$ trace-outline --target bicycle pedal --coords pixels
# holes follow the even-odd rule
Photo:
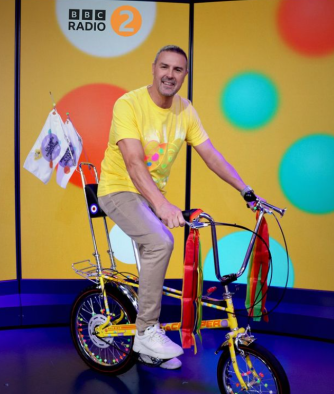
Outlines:
[[[138,358],[138,362],[142,363],[149,366],[156,367],[158,367],[164,362],[168,360],[155,358],[144,354],[138,353],[137,352]]]

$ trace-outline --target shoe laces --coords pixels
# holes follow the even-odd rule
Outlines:
[[[151,326],[149,330],[149,335],[151,339],[157,342],[159,342],[163,344],[168,342],[171,340],[166,336],[166,332],[162,329],[155,326],[152,326],[152,329]]]

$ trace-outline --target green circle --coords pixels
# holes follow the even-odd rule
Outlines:
[[[244,72],[232,78],[223,89],[220,99],[220,104],[222,112],[231,123],[239,128],[249,131],[260,128],[272,120],[277,111],[279,103],[279,96],[277,88],[270,78],[258,72]]]
[[[287,199],[296,207],[305,212],[313,214],[327,214],[334,211],[334,136],[327,134],[313,134],[300,139],[290,146],[282,158],[279,170],[279,177],[280,185]]]

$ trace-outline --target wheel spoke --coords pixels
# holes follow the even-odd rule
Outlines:
[[[106,337],[100,338],[95,333],[95,327],[99,326],[107,321],[107,317],[105,312],[103,299],[98,291],[91,291],[81,301],[76,310],[74,317],[75,321],[74,326],[76,342],[85,361],[89,363],[97,364],[105,368],[114,368],[126,362],[129,357],[132,357],[131,350],[133,342],[133,337]],[[126,310],[111,294],[107,294],[107,298],[111,317],[111,325],[113,321],[119,324],[129,324],[130,320]]]
[[[234,370],[229,353],[223,353],[218,365],[218,381],[221,393],[234,394],[242,394],[246,393],[253,394],[289,394],[290,390],[287,378],[283,369],[275,357],[266,350],[258,345],[249,347],[243,346],[241,353],[237,353],[237,364],[242,377],[248,388],[247,390],[243,390]]]

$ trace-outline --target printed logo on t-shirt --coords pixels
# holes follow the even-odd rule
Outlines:
[[[158,188],[164,188],[168,180],[169,175],[171,167],[181,147],[184,140],[179,138],[169,143],[160,143],[159,141],[153,140],[149,141],[144,147],[145,156],[144,160],[151,174],[153,179],[157,184]]]

